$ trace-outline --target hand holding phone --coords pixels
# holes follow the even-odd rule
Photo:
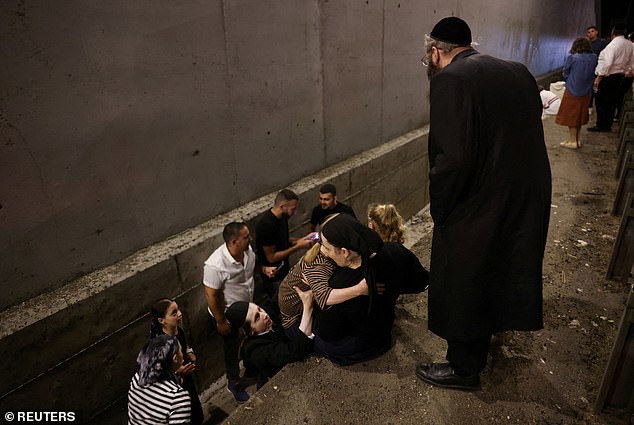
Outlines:
[[[307,239],[311,241],[315,241],[316,242],[320,240],[319,232],[313,232],[309,234],[308,233]]]

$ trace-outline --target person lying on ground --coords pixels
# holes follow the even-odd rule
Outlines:
[[[302,360],[312,352],[314,335],[312,331],[313,301],[313,294],[310,290],[302,291],[297,287],[293,287],[302,303],[302,315],[296,336],[290,340],[286,335],[279,320],[273,318],[266,310],[254,303],[236,302],[227,309],[226,316],[235,328],[242,328],[248,337],[243,341],[240,351],[241,357],[246,367],[257,370],[258,374],[257,387],[259,388],[287,364]]]

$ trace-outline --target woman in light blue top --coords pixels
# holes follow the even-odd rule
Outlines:
[[[574,41],[564,66],[563,76],[566,81],[566,87],[555,123],[569,127],[570,139],[560,144],[567,148],[576,149],[581,147],[579,136],[581,126],[587,124],[589,118],[588,107],[593,88],[594,74],[597,63],[597,56],[593,53],[591,45],[588,39],[582,36]]]

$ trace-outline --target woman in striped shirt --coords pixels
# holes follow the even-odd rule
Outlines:
[[[160,335],[147,342],[137,357],[138,372],[133,376],[128,395],[128,408],[129,424],[186,424],[191,422],[191,402],[189,394],[183,389],[175,372],[183,364],[183,356],[181,347],[175,335]]]

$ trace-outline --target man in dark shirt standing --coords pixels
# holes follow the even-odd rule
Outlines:
[[[277,296],[280,283],[288,273],[290,268],[288,258],[293,253],[299,250],[309,248],[314,242],[307,237],[299,238],[293,238],[289,236],[288,219],[294,215],[298,204],[299,198],[294,192],[288,189],[284,189],[276,195],[273,207],[264,213],[256,227],[256,246],[258,262],[262,267],[263,286],[273,305],[277,307]]]
[[[601,51],[608,45],[608,41],[598,36],[599,34],[598,28],[595,26],[589,26],[586,31],[586,37],[590,40],[592,49],[594,53],[598,56]]]
[[[608,41],[603,38],[599,38],[599,31],[596,26],[592,25],[587,28],[586,33],[586,37],[590,40],[593,53],[598,57],[600,53],[607,45]],[[594,92],[592,92],[590,100],[589,108],[592,108],[594,100]]]
[[[336,190],[335,186],[331,184],[325,184],[320,189],[320,204],[314,207],[311,216],[310,223],[311,231],[315,231],[316,227],[321,224],[328,215],[339,213],[345,213],[357,218],[352,208],[344,203],[338,202]]]

